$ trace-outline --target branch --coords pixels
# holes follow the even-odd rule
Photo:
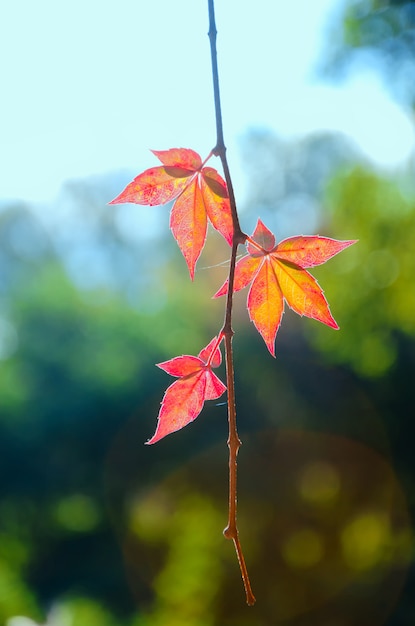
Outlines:
[[[217,30],[216,29],[214,9],[214,0],[208,0],[209,20],[209,35],[211,55],[217,137],[216,145],[212,152],[221,159],[223,169],[228,191],[233,224],[233,238],[224,324],[221,332],[225,341],[225,353],[228,401],[228,414],[229,434],[227,443],[229,450],[229,509],[228,524],[224,531],[224,536],[233,541],[238,559],[245,590],[247,604],[252,605],[256,602],[252,591],[243,553],[240,542],[237,524],[237,457],[241,442],[237,432],[232,339],[233,335],[232,322],[233,289],[238,245],[245,243],[247,236],[241,229],[239,221],[232,182],[226,156],[226,149],[224,140],[219,85],[216,43]]]

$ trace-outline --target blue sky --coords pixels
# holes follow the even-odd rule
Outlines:
[[[155,3],[136,0],[73,0],[67,2],[52,0],[8,0],[0,11],[0,65],[2,92],[0,123],[0,198],[18,198],[38,202],[53,200],[65,180],[123,168],[137,172],[155,163],[148,148],[191,147],[205,156],[216,141],[210,69],[207,0],[161,0]],[[239,155],[240,140],[250,127],[267,127],[283,137],[294,138],[318,129],[336,129],[348,133],[365,152],[381,165],[391,167],[407,157],[414,144],[414,131],[408,117],[389,98],[378,76],[370,72],[358,73],[339,85],[328,85],[314,72],[323,50],[324,35],[333,15],[339,10],[343,0],[257,0],[253,3],[243,3],[239,0],[216,0],[219,60],[225,134],[231,168],[243,187]]]

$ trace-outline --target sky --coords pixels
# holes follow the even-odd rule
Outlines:
[[[138,172],[156,163],[149,150],[188,146],[206,156],[215,143],[215,127],[208,32],[207,0],[161,0],[149,3],[143,0],[60,0],[7,0],[0,10],[0,75],[2,94],[0,101],[0,199],[18,198],[35,203],[53,201],[64,181],[119,170]],[[324,37],[343,0],[255,0],[254,4],[237,0],[216,0],[217,39],[225,138],[232,173],[243,184],[240,150],[242,136],[255,127],[268,128],[283,138],[292,139],[317,130],[338,130],[348,134],[362,151],[382,167],[394,167],[407,158],[414,146],[414,130],[410,119],[389,97],[379,76],[368,71],[356,73],[337,85],[327,83],[315,72],[324,50]]]

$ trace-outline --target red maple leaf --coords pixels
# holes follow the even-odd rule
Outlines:
[[[129,202],[144,205],[160,205],[175,200],[170,217],[170,227],[187,263],[192,280],[196,264],[206,240],[208,219],[213,227],[221,233],[230,245],[232,245],[233,231],[232,218],[226,184],[217,171],[210,167],[205,167],[199,154],[190,149],[174,148],[163,151],[152,151],[163,165],[148,169],[136,177],[110,204]]]
[[[337,330],[338,326],[332,315],[322,290],[313,276],[304,269],[321,264],[354,243],[356,241],[341,241],[319,236],[300,236],[287,238],[276,245],[274,235],[259,219],[254,232],[247,240],[247,254],[238,261],[235,268],[234,291],[239,291],[252,282],[248,295],[247,304],[250,318],[263,338],[271,354],[275,357],[275,338],[280,325],[284,309],[284,300],[297,313],[317,320]],[[214,297],[226,295],[228,287],[227,280]]]
[[[223,337],[219,336],[212,339],[210,343],[199,353],[198,357],[187,355],[180,356],[156,365],[172,376],[180,377],[166,391],[161,404],[156,431],[152,438],[145,443],[150,444],[155,443],[167,435],[179,430],[197,418],[201,411],[205,401],[219,398],[227,388],[218,377],[212,372],[212,368],[220,365],[222,358],[219,345]]]

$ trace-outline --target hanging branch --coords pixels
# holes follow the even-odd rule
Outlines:
[[[196,265],[206,240],[208,221],[223,236],[232,249],[228,278],[214,297],[226,296],[225,314],[222,329],[197,355],[180,355],[157,365],[167,373],[178,379],[166,389],[161,405],[155,434],[145,443],[153,444],[194,421],[201,412],[205,402],[218,398],[227,390],[229,435],[227,443],[229,450],[229,517],[224,536],[233,541],[239,562],[248,605],[255,603],[239,538],[237,523],[237,456],[241,443],[237,430],[234,376],[232,313],[233,293],[250,285],[247,302],[249,316],[265,343],[271,355],[275,357],[275,339],[281,323],[285,302],[297,313],[317,320],[334,329],[338,328],[322,290],[315,279],[306,269],[321,264],[351,245],[354,241],[340,241],[318,236],[299,236],[286,239],[277,244],[273,234],[259,218],[252,236],[248,236],[241,230],[227,158],[223,132],[217,60],[214,0],[208,0],[209,18],[209,32],[217,132],[216,145],[204,161],[193,149],[181,148],[152,151],[162,164],[148,169],[136,177],[110,204],[129,202],[144,205],[161,205],[173,202],[170,218],[170,228],[185,259],[192,281],[194,276]],[[220,346],[224,341],[227,386],[212,371],[222,363]],[[216,170],[205,163],[214,155],[221,159],[225,181]],[[238,246],[246,243],[247,254],[236,262]]]
[[[240,227],[233,187],[226,155],[226,149],[224,141],[219,84],[216,43],[217,30],[216,29],[214,9],[214,0],[208,0],[209,18],[209,38],[210,42],[217,136],[216,147],[211,151],[220,158],[224,173],[229,196],[233,227],[233,235],[224,324],[221,333],[224,337],[228,404],[228,417],[229,433],[227,442],[229,450],[229,514],[227,526],[224,530],[224,536],[233,541],[238,559],[246,594],[247,604],[252,606],[255,602],[243,553],[239,538],[237,523],[237,457],[241,442],[237,432],[232,339],[233,335],[232,318],[233,292],[236,260],[238,245],[245,243],[247,236]]]

